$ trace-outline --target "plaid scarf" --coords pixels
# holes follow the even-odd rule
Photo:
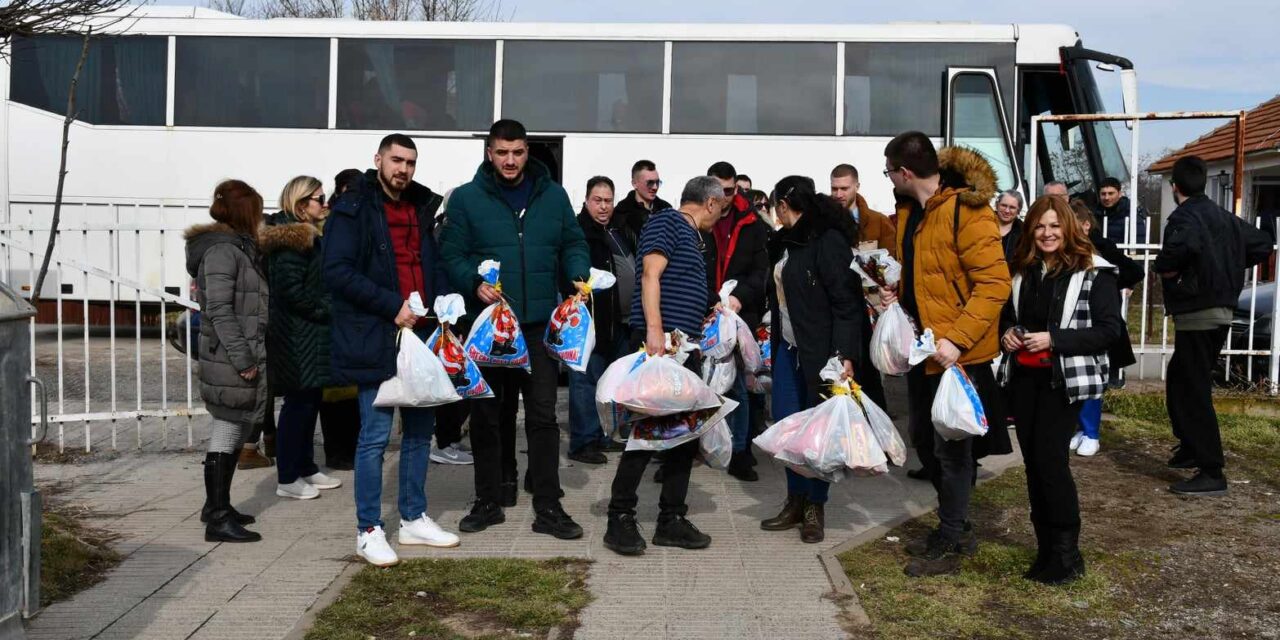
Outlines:
[[[1058,355],[1058,362],[1068,402],[1102,398],[1111,365],[1107,353],[1073,356]],[[1073,273],[1069,280],[1063,306],[1063,316],[1059,322],[1062,329],[1084,329],[1093,327],[1089,304],[1092,285],[1097,273],[1096,269]],[[1014,359],[1006,354],[1001,360],[999,376],[1001,386],[1007,385]],[[1023,278],[1020,273],[1014,277],[1012,285],[1014,312],[1018,311],[1019,296]]]

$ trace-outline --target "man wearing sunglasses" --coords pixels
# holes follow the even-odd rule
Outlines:
[[[655,163],[646,159],[640,159],[633,165],[631,173],[631,182],[633,189],[614,207],[614,217],[611,222],[611,227],[628,229],[638,238],[645,223],[653,212],[661,211],[672,208],[671,204],[656,196],[662,184]]]

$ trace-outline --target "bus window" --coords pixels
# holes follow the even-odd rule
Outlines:
[[[167,38],[130,36],[107,38],[93,38],[77,86],[77,119],[91,124],[164,126],[167,65]],[[15,37],[12,43],[10,100],[61,115],[65,114],[71,78],[82,51],[82,39],[74,36],[39,36],[35,37]]]
[[[828,43],[675,42],[672,53],[671,132],[676,133],[702,133],[812,135],[831,135],[835,130],[835,92],[836,46]]]
[[[1127,184],[1129,180],[1128,164],[1115,135],[1115,127],[1124,125],[1114,122],[1094,122],[1085,124],[1091,130],[1085,133],[1085,139],[1096,145],[1102,177],[1115,177],[1123,184]],[[1093,74],[1092,61],[1085,59],[1078,59],[1071,62],[1069,66],[1071,77],[1083,102],[1081,113],[1107,113]]]
[[[343,39],[339,41],[338,62],[336,126],[343,129],[466,131],[484,131],[492,122],[495,48],[494,41],[468,40],[421,40]]]
[[[940,136],[942,132],[943,92],[947,67],[970,67],[995,68],[1002,87],[1012,87],[1015,49],[1014,43],[932,43],[900,42],[858,43],[850,42],[845,45],[844,135],[892,136],[910,130],[919,130],[931,136]],[[1012,112],[1011,94],[1005,101],[1005,113]]]
[[[176,40],[175,108],[174,125],[184,126],[304,128],[328,128],[329,39],[308,38],[213,37],[178,36]]]
[[[529,129],[543,131],[661,133],[663,84],[664,46],[662,42],[601,41],[597,42],[517,41],[507,40],[504,45],[503,66],[502,116],[519,120]]]
[[[993,77],[984,72],[955,72],[951,80],[949,113],[948,144],[970,147],[983,155],[995,171],[998,186],[1002,190],[1017,188],[1017,179],[1007,141],[997,92]]]

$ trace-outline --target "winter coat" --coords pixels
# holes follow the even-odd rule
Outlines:
[[[737,206],[730,215],[735,216],[734,226],[729,237],[726,258],[720,263],[717,253],[709,269],[714,267],[715,279],[712,295],[718,299],[718,292],[723,283],[729,280],[736,280],[737,284],[732,294],[743,305],[738,314],[750,327],[758,327],[766,308],[766,284],[769,277],[769,227],[754,211],[745,197],[740,194],[734,198]]]
[[[1012,268],[1012,261],[1018,244],[1025,230],[1025,224],[1022,219],[1016,218],[1013,221],[1009,232],[1001,238],[1002,249],[1007,264]]]
[[[1094,256],[1094,268],[1055,280],[1048,316],[1051,320],[1048,327],[1054,356],[1050,387],[1063,390],[1069,402],[1101,397],[1111,368],[1110,353],[1122,339],[1127,344],[1128,337],[1120,307],[1114,267],[1100,256]],[[1013,281],[1014,291],[1003,311],[1000,323],[1000,335],[1019,324],[1018,319],[1028,313],[1025,303],[1034,297],[1034,288],[1038,286],[1040,265],[1036,264],[1016,276]],[[1019,370],[1010,355],[1002,360],[1000,378],[1005,383]],[[1087,308],[1088,322],[1084,322],[1078,306],[1082,297]]]
[[[855,204],[859,213],[859,242],[875,242],[878,249],[887,249],[893,257],[897,258],[897,249],[896,240],[897,232],[894,223],[882,213],[870,208],[862,194],[857,194]]]
[[[267,347],[271,390],[275,395],[327,386],[330,376],[330,297],[324,282],[322,242],[319,229],[282,211],[270,217],[268,225],[260,234],[260,248],[267,260],[269,281],[274,294],[271,300],[271,322],[268,327]]]
[[[1099,203],[1092,209],[1099,225],[1105,227],[1107,238],[1118,244],[1127,242],[1127,220],[1130,214],[1131,202],[1127,196],[1123,196],[1111,207],[1104,207]],[[1137,210],[1137,228],[1136,243],[1143,244],[1147,243],[1147,222],[1148,212],[1140,205]]]
[[[501,192],[492,165],[487,162],[481,164],[472,181],[454,190],[448,203],[441,239],[441,252],[451,285],[466,297],[469,313],[476,314],[486,306],[476,296],[475,291],[482,281],[477,269],[483,260],[492,259],[501,262],[500,277],[504,295],[521,324],[541,324],[547,322],[558,303],[560,277],[573,281],[585,281],[589,276],[590,262],[584,237],[564,189],[554,182],[544,164],[531,158],[526,166],[524,179],[533,181],[528,206],[524,212],[513,211]]]
[[[197,290],[196,300],[202,311],[199,348],[199,378],[201,395],[209,412],[214,418],[242,425],[251,424],[261,403],[258,380],[246,380],[239,374],[257,367],[260,375],[266,375],[266,337],[269,315],[269,285],[262,270],[258,249],[253,238],[239,234],[224,223],[194,225],[185,232],[187,272],[195,279]]]
[[[793,228],[780,231],[771,244],[769,275],[769,307],[777,310],[779,302],[773,273],[785,250],[787,260],[782,272],[783,292],[791,325],[797,342],[799,364],[809,397],[805,406],[817,406],[823,385],[818,375],[830,358],[838,355],[855,363],[855,372],[865,356],[862,350],[866,313],[861,282],[849,268],[853,255],[848,239],[834,228],[812,215],[804,215]],[[778,349],[782,340],[781,314],[774,313],[772,334],[773,348]]]
[[[392,377],[396,374],[397,328],[394,321],[405,301],[400,289],[394,249],[384,207],[385,195],[375,170],[369,170],[356,186],[335,199],[325,226],[323,247],[324,279],[331,297],[330,349],[331,385],[375,385]],[[413,204],[417,214],[424,288],[422,300],[430,308],[436,297],[451,292],[434,239],[433,229],[436,210],[441,206],[442,198],[417,182],[411,182],[401,195],[401,200]]]
[[[656,196],[651,208],[647,208],[637,201],[636,192],[632,189],[623,200],[616,202],[614,216],[610,223],[614,227],[627,228],[634,237],[639,238],[641,230],[651,214],[673,208],[671,204]]]
[[[1200,310],[1221,307],[1235,308],[1244,284],[1245,270],[1265,260],[1272,252],[1273,246],[1268,236],[1220,207],[1203,195],[1187,198],[1171,213],[1165,226],[1163,245],[1154,262],[1153,269],[1162,276],[1164,303],[1168,313],[1174,316]]]
[[[915,295],[921,328],[932,329],[936,340],[948,339],[962,352],[958,364],[987,363],[999,354],[997,330],[1002,308],[1009,297],[1011,277],[1004,256],[995,214],[990,204],[996,192],[996,176],[989,164],[978,152],[962,147],[945,147],[938,152],[942,179],[938,192],[926,201],[923,220],[915,230],[913,263]],[[897,232],[898,255],[903,257],[904,238],[911,210],[910,203],[899,204]],[[926,365],[926,374],[942,374],[942,368],[930,358]]]
[[[616,356],[614,350],[619,340],[625,339],[631,334],[628,325],[631,300],[619,301],[619,292],[615,286],[593,292],[591,309],[595,326],[596,352],[610,358]],[[585,210],[577,215],[577,220],[583,232],[589,255],[590,267],[617,274],[619,266],[615,264],[607,230],[604,226],[596,222]],[[637,240],[626,226],[616,227],[615,233],[625,250],[634,257],[637,249]],[[565,295],[572,295],[576,289],[566,280],[562,284]]]

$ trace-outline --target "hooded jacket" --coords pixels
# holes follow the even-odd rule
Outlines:
[[[267,347],[271,390],[277,395],[326,386],[330,377],[330,297],[323,278],[323,256],[320,231],[315,225],[301,222],[287,212],[281,211],[271,217],[260,235],[260,248],[267,260],[269,281],[275,294],[271,299],[271,321],[268,327]]]
[[[1153,269],[1161,274],[1165,306],[1171,316],[1217,307],[1235,308],[1244,284],[1245,270],[1265,260],[1274,251],[1269,236],[1218,206],[1202,194],[1185,200],[1171,213],[1165,226],[1163,245],[1154,262]]]
[[[404,302],[400,287],[394,248],[384,206],[385,195],[375,170],[368,170],[355,187],[335,199],[325,226],[323,247],[324,280],[331,296],[330,353],[331,384],[337,386],[378,384],[396,375],[397,331],[394,321]],[[422,300],[430,308],[436,297],[451,292],[441,262],[433,234],[435,215],[443,199],[419,183],[411,182],[401,195],[401,200],[414,204],[418,225],[424,288]]]
[[[525,167],[525,179],[534,181],[525,211],[514,211],[503,196],[492,165],[488,162],[481,163],[473,180],[453,191],[448,202],[441,238],[441,254],[452,286],[466,297],[469,314],[476,314],[486,306],[476,296],[475,292],[482,280],[477,269],[483,260],[492,259],[501,262],[500,279],[504,295],[521,324],[541,324],[547,322],[558,302],[560,277],[573,281],[585,281],[589,276],[590,263],[583,233],[564,189],[553,181],[547,167],[531,157]]]
[[[210,223],[192,226],[185,232],[187,272],[195,279],[197,289],[196,300],[202,311],[199,347],[199,370],[200,392],[209,412],[214,418],[242,425],[254,420],[260,402],[258,380],[246,380],[239,374],[257,367],[260,375],[266,375],[266,337],[269,315],[269,286],[262,269],[255,239],[241,234],[223,223]]]
[[[896,240],[897,232],[894,223],[882,213],[870,208],[862,194],[857,194],[855,204],[859,213],[858,217],[860,242],[876,242],[878,248],[887,249],[896,259],[898,254]]]
[[[898,210],[897,243],[898,256],[912,260],[915,296],[921,329],[932,329],[936,340],[948,339],[962,352],[958,361],[961,365],[990,362],[999,354],[998,325],[1001,312],[1010,294],[1011,278],[1004,256],[995,213],[990,204],[996,193],[996,176],[989,164],[977,151],[963,147],[945,147],[938,152],[941,179],[938,191],[925,203],[923,219],[915,230],[912,257],[902,251],[912,204],[908,202],[900,203]],[[926,363],[926,374],[942,374],[942,368],[931,359]]]

